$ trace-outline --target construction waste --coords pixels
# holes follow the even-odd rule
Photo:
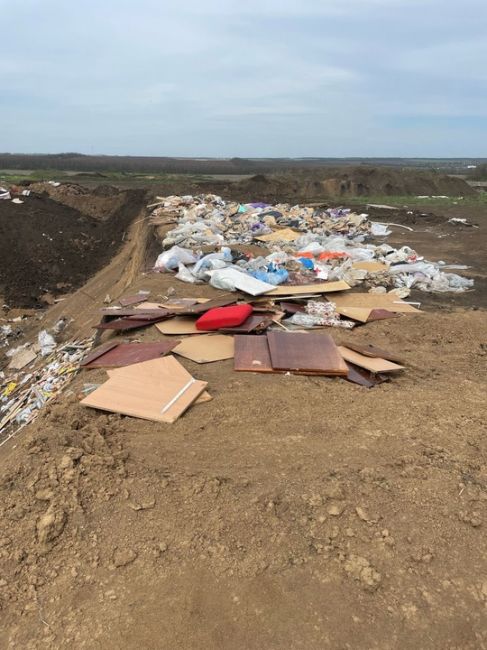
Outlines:
[[[387,225],[369,221],[367,214],[357,214],[345,208],[321,209],[283,204],[273,206],[263,203],[240,204],[232,202],[227,203],[220,197],[211,194],[198,196],[172,196],[162,199],[152,212],[152,223],[163,223],[171,219],[177,222],[177,226],[168,232],[162,242],[165,249],[157,259],[154,269],[162,272],[177,271],[177,279],[190,283],[208,282],[217,288],[233,291],[238,288],[222,270],[232,268],[271,285],[308,283],[317,280],[335,281],[343,280],[352,287],[363,284],[368,288],[383,287],[386,291],[395,288],[403,290],[403,298],[412,288],[430,292],[462,292],[472,287],[474,281],[449,271],[446,263],[427,261],[407,245],[397,250],[384,241],[370,241],[385,237],[391,232]],[[233,247],[252,244],[262,247],[262,255],[246,255]],[[208,254],[203,253],[205,246],[216,250]]]
[[[156,273],[170,273],[181,282],[182,298],[173,289],[163,300],[153,301],[149,289],[100,304],[95,336],[66,343],[56,341],[68,324],[62,317],[50,331],[41,330],[35,343],[18,344],[13,322],[0,326],[0,346],[7,347],[8,368],[0,373],[0,446],[36,417],[42,407],[54,399],[80,370],[107,369],[107,382],[87,382],[81,392],[81,403],[86,407],[171,424],[191,406],[212,400],[207,381],[195,379],[179,360],[205,364],[231,359],[236,372],[307,375],[340,378],[370,389],[404,371],[408,364],[396,352],[380,348],[371,341],[358,345],[351,335],[339,346],[328,332],[338,329],[348,331],[374,321],[420,314],[418,302],[406,302],[412,288],[430,292],[463,292],[472,287],[474,281],[447,271],[460,267],[426,260],[408,246],[397,249],[384,242],[394,224],[376,223],[345,208],[321,209],[302,206],[228,203],[212,194],[199,196],[172,196],[160,199],[152,207],[148,222],[157,228],[164,248],[153,266]],[[215,298],[198,296],[198,286],[205,283],[215,288]],[[140,341],[140,331],[146,329],[155,338]],[[135,329],[138,340],[126,338]]]

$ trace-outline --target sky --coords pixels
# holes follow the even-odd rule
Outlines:
[[[174,1],[160,0],[0,0],[0,151],[20,152],[219,157],[347,157],[351,156],[456,157],[487,157],[487,0],[195,0]]]

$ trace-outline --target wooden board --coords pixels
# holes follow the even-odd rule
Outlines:
[[[174,348],[173,352],[197,363],[207,363],[234,358],[234,341],[232,336],[220,334],[205,334],[201,336],[185,338],[180,344]]]
[[[142,291],[137,294],[124,297],[120,298],[118,302],[124,307],[131,305],[137,304],[146,301],[149,295],[150,295],[150,291]]]
[[[264,329],[272,324],[272,320],[276,317],[276,314],[269,314],[264,312],[260,314],[251,314],[241,325],[230,328],[220,328],[218,331],[222,333],[237,334],[245,334],[253,331],[257,329]]]
[[[100,310],[100,313],[105,316],[109,316],[115,318],[135,317],[137,318],[144,319],[156,317],[160,316],[164,317],[171,314],[169,310],[161,308],[141,309],[137,307],[123,307],[118,309],[110,308],[104,308]]]
[[[115,347],[119,345],[119,340],[115,339],[107,342],[90,351],[84,358],[80,363],[81,368],[82,367],[88,364],[97,359],[108,351]]]
[[[95,329],[103,330],[110,329],[122,331],[144,327],[157,323],[166,318],[166,316],[149,319],[135,319],[132,317],[120,318],[106,322],[102,322],[97,325]]]
[[[279,296],[310,295],[324,293],[345,291],[351,288],[345,281],[337,281],[335,282],[327,282],[302,285],[281,285],[273,290],[266,293],[266,296]]]
[[[166,335],[178,335],[201,334],[203,333],[197,330],[195,324],[196,320],[193,318],[178,316],[155,324],[156,328],[162,333]]]
[[[343,346],[339,346],[339,350],[343,357],[347,362],[352,363],[371,372],[378,373],[384,373],[402,370],[405,367],[381,358],[374,358],[363,355]]]
[[[384,349],[379,347],[372,344],[359,344],[346,342],[345,347],[356,352],[365,356],[385,359],[394,362],[401,364],[405,362],[397,355]]]
[[[126,366],[161,357],[170,352],[180,341],[176,339],[158,342],[142,343],[124,343],[114,346],[98,355],[98,357],[88,362],[84,361],[81,365],[86,368],[114,368]]]
[[[351,382],[369,388],[373,387],[388,380],[387,375],[377,374],[371,372],[353,364],[347,362],[348,372],[346,379]]]
[[[182,315],[197,315],[202,314],[214,308],[227,306],[236,303],[238,298],[235,294],[231,295],[227,294],[218,298],[207,300],[198,300],[197,304],[189,305],[185,308],[182,308],[177,312]]]
[[[237,335],[234,337],[235,343],[235,350],[234,371],[243,371],[267,373],[275,372],[272,367],[268,343],[267,336]]]
[[[327,334],[272,331],[267,333],[272,367],[277,370],[308,372],[315,374],[346,376],[348,369],[331,336]]]
[[[173,356],[148,361],[111,372],[109,380],[81,401],[82,405],[102,410],[160,422],[174,422],[198,397],[205,389],[208,383],[193,379]]]

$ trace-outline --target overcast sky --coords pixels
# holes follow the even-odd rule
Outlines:
[[[25,152],[61,152],[194,156],[420,156],[428,157],[487,156],[487,0],[147,0],[0,0],[0,151]]]

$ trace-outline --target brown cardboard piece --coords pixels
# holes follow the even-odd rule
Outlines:
[[[168,335],[179,335],[202,334],[204,333],[196,329],[196,318],[177,316],[168,320],[161,322],[155,324],[156,328],[163,334]]]
[[[345,291],[351,288],[345,281],[337,281],[335,282],[327,282],[299,285],[280,285],[274,290],[266,293],[265,297],[276,296],[310,295],[324,293]]]
[[[173,349],[173,353],[177,354],[197,363],[206,363],[229,359],[234,357],[234,341],[232,336],[220,334],[206,334],[196,337],[190,337],[185,339],[177,346]]]
[[[417,308],[402,301],[393,294],[348,293],[334,296],[327,299],[336,305],[336,311],[341,315],[363,322],[367,321],[373,310],[378,309],[386,310],[397,313],[421,313]]]

